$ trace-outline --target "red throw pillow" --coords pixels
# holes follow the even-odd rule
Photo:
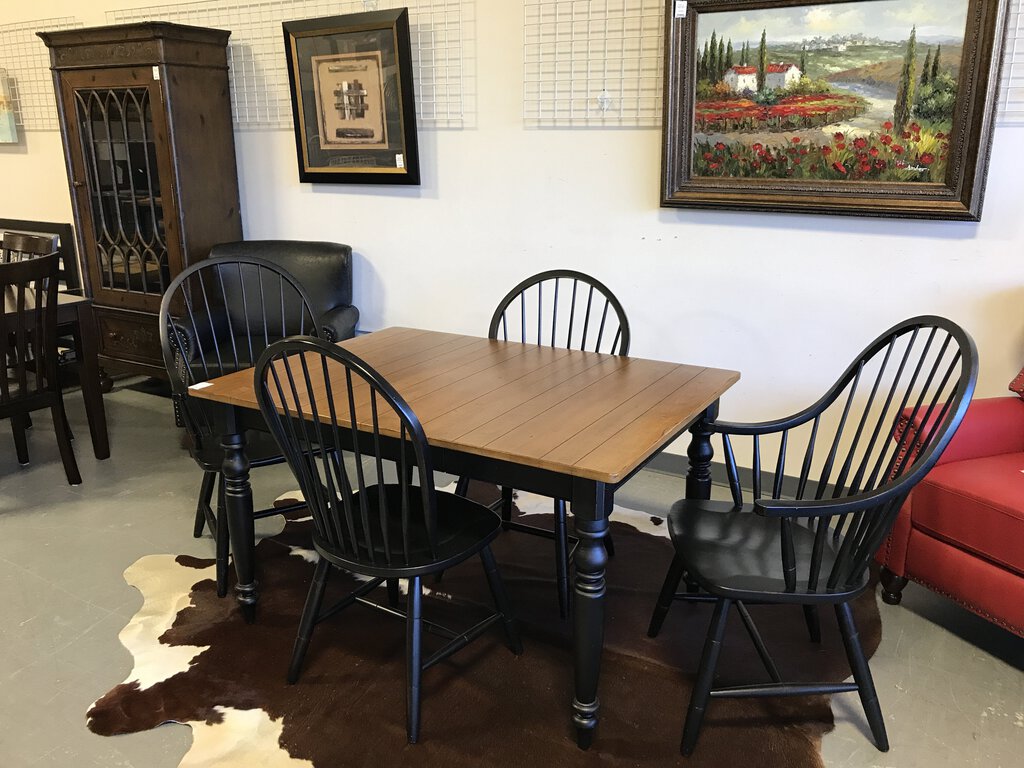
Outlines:
[[[1013,379],[1009,385],[1009,390],[1014,392],[1024,398],[1024,369],[1022,369],[1020,373]]]

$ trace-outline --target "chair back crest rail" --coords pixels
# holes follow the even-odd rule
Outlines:
[[[159,327],[163,357],[170,379],[177,423],[185,427],[198,447],[204,439],[217,439],[219,434],[214,413],[220,410],[188,396],[189,387],[241,369],[253,367],[262,352],[274,341],[294,335],[318,336],[317,326],[306,291],[288,272],[262,258],[236,256],[203,260],[185,270],[172,281],[162,299],[159,317]]]
[[[311,514],[320,543],[354,562],[373,567],[399,567],[412,564],[415,552],[437,558],[437,504],[430,453],[422,425],[407,403],[379,373],[351,352],[318,339],[287,339],[271,345],[258,360],[254,381],[261,411],[297,479]],[[399,439],[394,479],[387,476],[390,464],[383,447]],[[351,467],[342,457],[341,448],[352,451]],[[426,532],[427,542],[415,540],[415,531]]]
[[[14,406],[16,402],[49,395],[56,388],[56,322],[59,258],[55,253],[37,258],[0,264],[0,291],[4,293],[5,311],[0,317],[0,343],[3,349],[4,375],[0,377],[0,407]]]
[[[570,270],[551,270],[527,278],[512,289],[499,303],[492,317],[489,329],[489,338],[563,348],[623,355],[628,353],[630,338],[629,324],[623,306],[606,286],[586,274]]]
[[[787,590],[796,590],[799,577],[809,591],[842,589],[860,582],[874,554],[891,527],[905,498],[941,455],[960,422],[973,394],[978,369],[977,352],[972,339],[957,325],[943,318],[925,316],[910,319],[886,331],[868,346],[821,399],[808,408],[788,418],[760,424],[712,423],[709,428],[721,435],[725,465],[734,504],[743,504],[745,483],[758,513],[779,518],[782,529],[782,556]],[[809,560],[798,565],[793,542],[793,526],[804,526],[814,533],[814,545]],[[741,467],[738,457],[749,459],[749,467]],[[827,572],[821,573],[824,562],[831,562]],[[827,544],[832,556],[825,557]]]

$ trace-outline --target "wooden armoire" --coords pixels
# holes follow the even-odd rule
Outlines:
[[[188,265],[206,257],[213,244],[242,239],[226,48],[230,32],[161,22],[143,23],[38,33],[49,48],[78,243],[87,290],[93,297],[99,333],[100,365],[109,372],[128,372],[164,377],[157,318],[161,297],[171,280]]]

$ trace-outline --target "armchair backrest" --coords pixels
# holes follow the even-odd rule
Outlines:
[[[306,289],[315,317],[320,318],[331,309],[352,304],[352,251],[350,246],[333,242],[285,240],[250,240],[217,244],[211,250],[210,257],[256,257],[277,265],[293,276]]]
[[[860,354],[822,398],[808,408],[783,420],[750,425],[716,422],[711,429],[722,434],[726,467],[734,502],[743,502],[742,478],[750,477],[753,497],[762,513],[780,516],[787,542],[786,525],[804,525],[815,532],[815,545],[808,562],[796,563],[792,551],[782,553],[791,580],[801,568],[809,589],[817,589],[826,541],[830,536],[837,556],[821,578],[830,589],[859,581],[911,489],[936,462],[961,422],[973,394],[978,368],[977,351],[971,337],[956,324],[944,318],[925,316],[907,320],[885,331]],[[739,440],[749,441],[750,470],[741,469],[735,454]],[[794,504],[773,503],[768,500],[793,500]]]

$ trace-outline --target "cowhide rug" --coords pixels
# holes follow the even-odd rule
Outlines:
[[[611,524],[617,551],[609,566],[605,649],[601,681],[601,722],[591,751],[576,749],[568,708],[572,690],[571,622],[559,621],[553,579],[553,551],[549,541],[516,533],[500,536],[493,547],[523,630],[525,653],[517,658],[506,651],[498,628],[425,674],[421,743],[406,744],[404,694],[404,627],[401,621],[355,605],[317,627],[299,683],[288,686],[284,677],[312,569],[307,523],[291,520],[280,534],[263,539],[257,547],[262,592],[256,624],[245,625],[232,598],[216,598],[213,561],[173,555],[147,555],[126,570],[125,579],[143,593],[145,604],[119,636],[134,658],[132,674],[91,706],[87,726],[102,735],[134,733],[171,722],[190,725],[195,738],[181,768],[240,766],[343,768],[393,766],[694,766],[821,766],[820,738],[834,726],[828,697],[754,700],[719,700],[712,702],[694,755],[686,761],[677,753],[685,709],[710,614],[710,605],[675,604],[658,639],[646,638],[647,622],[672,553],[660,519],[617,507]],[[753,607],[752,612],[785,677],[840,680],[850,675],[832,614],[823,614],[823,643],[810,644],[800,609]],[[424,614],[452,626],[471,626],[480,607],[491,605],[479,562],[472,560],[448,572],[424,602]],[[734,615],[719,665],[719,681],[752,682],[767,679],[750,641]],[[873,654],[881,634],[873,590],[854,605],[866,650]],[[537,521],[550,516],[550,501],[522,494],[518,507]],[[337,592],[352,584],[336,574],[330,583]],[[496,490],[482,486],[473,489],[478,498]]]

